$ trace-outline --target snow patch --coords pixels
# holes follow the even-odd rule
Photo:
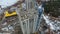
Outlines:
[[[0,0],[0,4],[2,8],[5,8],[14,4],[18,2],[20,0]]]

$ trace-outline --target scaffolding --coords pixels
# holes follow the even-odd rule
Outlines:
[[[36,10],[32,8],[33,9],[29,9],[30,12],[29,13],[26,11],[23,12],[21,11],[18,12],[17,10],[17,12],[20,23],[21,28],[23,32],[23,34],[29,34],[34,32],[35,30],[35,25],[37,21],[38,15],[37,11]]]
[[[25,0],[26,4],[26,11],[22,11],[21,8],[17,8],[16,11],[17,12],[20,24],[23,34],[29,34],[36,33],[37,32],[36,29],[36,27],[38,31],[38,29],[40,25],[40,22],[38,26],[36,26],[38,18],[38,12],[35,8],[35,0],[31,1],[33,0]],[[40,21],[40,20],[39,19],[39,21]]]

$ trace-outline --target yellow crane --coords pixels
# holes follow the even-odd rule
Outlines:
[[[16,11],[11,12],[10,14],[7,9],[5,12],[5,16],[4,14],[5,17],[9,17],[17,15]]]

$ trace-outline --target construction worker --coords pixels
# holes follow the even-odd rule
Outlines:
[[[38,17],[36,25],[36,30],[37,32],[40,26],[41,18],[43,11],[44,7],[43,9],[42,4],[41,2],[38,2],[38,9],[37,7],[38,13]]]
[[[38,7],[38,9],[39,17],[40,17],[43,11],[43,8],[41,3]]]

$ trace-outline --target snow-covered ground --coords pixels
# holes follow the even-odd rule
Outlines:
[[[0,0],[0,4],[2,8],[5,8],[14,4],[20,0]]]
[[[43,19],[44,18],[46,23],[48,23],[46,24],[51,26],[49,27],[53,30],[60,30],[60,21],[57,20],[53,21],[49,19],[50,17],[46,15],[43,15]]]

